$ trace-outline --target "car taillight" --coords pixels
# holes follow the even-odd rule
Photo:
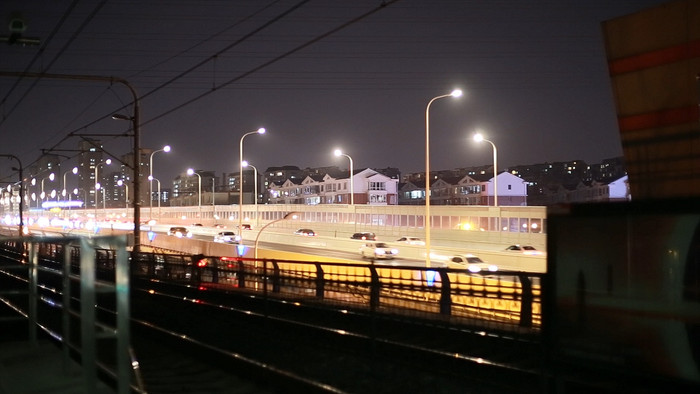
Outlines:
[[[197,266],[201,268],[201,267],[205,267],[208,263],[206,259],[202,259],[197,262]]]

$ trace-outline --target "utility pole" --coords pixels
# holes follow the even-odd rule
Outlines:
[[[140,192],[140,132],[139,128],[140,120],[140,101],[137,93],[131,84],[126,80],[122,78],[110,76],[80,75],[19,72],[0,72],[0,76],[43,79],[41,78],[52,79],[94,81],[114,83],[119,83],[125,85],[129,90],[133,97],[133,116],[128,119],[132,121],[133,135],[133,189],[135,198],[133,199],[134,219],[134,228],[133,233],[134,239],[133,252],[140,252],[140,207],[141,203]]]

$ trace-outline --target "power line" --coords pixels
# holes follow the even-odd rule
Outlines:
[[[64,13],[60,21],[54,28],[47,39],[36,54],[25,68],[23,72],[28,72],[36,61],[38,60],[52,40],[68,18],[79,1],[80,0],[74,0]],[[32,84],[25,92],[10,110],[8,113],[4,113],[2,119],[0,119],[0,126],[4,123],[7,118],[20,104],[36,84],[39,80],[34,80]],[[5,104],[7,100],[14,90],[24,78],[20,77],[15,82],[7,93],[0,102],[0,106]],[[51,64],[58,58],[56,56]],[[59,54],[63,52],[63,49]]]

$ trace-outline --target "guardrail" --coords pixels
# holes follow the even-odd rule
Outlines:
[[[174,255],[151,253],[141,253],[132,260],[132,276],[210,289],[248,291],[263,297],[274,297],[307,302],[320,302],[338,307],[350,307],[369,310],[373,313],[389,313],[427,319],[451,319],[471,326],[524,331],[538,331],[541,324],[541,279],[543,274],[518,272],[476,273],[447,268],[425,268],[376,264],[292,261],[288,260],[257,260],[239,257],[221,257],[197,255]]]
[[[508,271],[473,273],[460,269],[401,266],[399,262],[361,263],[315,262],[275,259],[263,259],[160,253],[132,253],[131,274],[134,278],[152,279],[199,288],[253,292],[262,297],[273,297],[308,302],[322,303],[336,307],[364,309],[374,313],[386,313],[424,319],[446,319],[475,327],[515,331],[538,332],[541,324],[541,280],[544,274]],[[115,266],[116,254],[105,251],[94,252],[97,267],[109,271]],[[49,260],[60,257],[57,253],[59,249],[47,247],[43,257]],[[73,261],[77,261],[80,250],[73,248]]]
[[[82,368],[85,392],[96,392],[98,377],[98,368],[114,380],[119,393],[145,392],[135,368],[135,386],[131,384],[133,357],[130,349],[129,270],[125,236],[91,237],[38,237],[4,238],[0,241],[0,301],[17,314],[13,316],[4,316],[3,322],[27,320],[29,342],[36,345],[39,328],[60,342],[65,366],[73,353],[77,354]],[[112,295],[116,304],[117,316],[115,322],[106,322],[98,320],[96,307],[98,294]],[[116,359],[106,360],[98,359],[98,348],[104,339],[110,339],[115,342],[113,354]],[[112,273],[111,280],[97,279],[97,271],[108,260]]]

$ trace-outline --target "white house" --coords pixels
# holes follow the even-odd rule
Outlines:
[[[394,179],[368,168],[353,174],[352,185],[349,172],[335,178],[328,174],[321,176],[308,176],[300,182],[288,179],[282,185],[272,184],[268,190],[271,204],[303,204],[307,205],[324,204],[350,204],[353,199],[355,204],[370,205],[394,205],[398,203],[398,179]]]
[[[481,205],[494,205],[494,189],[496,183],[497,185],[497,200],[499,206],[523,206],[527,205],[527,182],[521,178],[508,172],[502,172],[497,175],[497,183],[492,176],[485,182],[481,191]],[[471,177],[476,178],[476,176]]]

